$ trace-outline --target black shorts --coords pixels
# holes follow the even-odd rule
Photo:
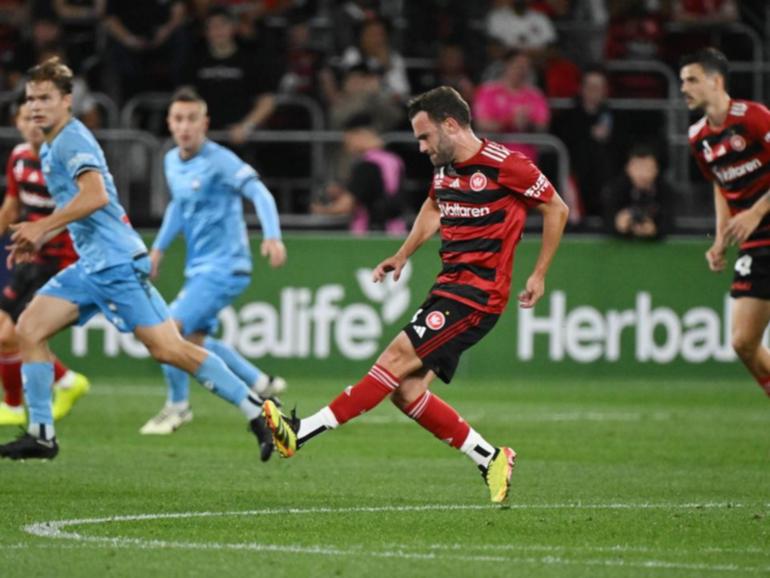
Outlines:
[[[462,352],[474,345],[492,329],[500,316],[484,312],[452,299],[430,295],[417,311],[410,322],[403,328],[425,367],[431,370],[445,383],[449,383],[454,375]]]
[[[57,265],[46,263],[22,263],[14,267],[9,280],[0,295],[0,310],[5,311],[12,319],[15,324],[21,314],[38,290],[52,277],[58,273],[59,269]]]
[[[734,275],[730,294],[732,298],[751,297],[770,301],[770,250],[760,250],[762,251],[740,252],[734,266]]]

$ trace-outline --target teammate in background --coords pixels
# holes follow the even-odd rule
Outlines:
[[[0,295],[0,372],[5,395],[0,407],[0,425],[24,425],[26,421],[23,402],[19,347],[15,333],[15,323],[38,289],[59,271],[78,259],[68,233],[64,231],[44,245],[31,262],[18,264],[13,270],[7,284]],[[29,107],[23,101],[18,104],[15,122],[24,142],[14,148],[7,162],[6,177],[6,193],[0,212],[0,236],[4,235],[11,224],[21,220],[35,221],[51,214],[55,205],[46,187],[40,165],[39,151],[44,139],[42,131],[34,125]],[[67,414],[77,400],[89,390],[90,384],[86,377],[68,369],[54,356],[54,392],[53,415],[56,420]]]
[[[191,89],[181,89],[173,96],[167,119],[170,132],[177,146],[166,153],[164,165],[171,196],[161,228],[150,252],[152,278],[157,275],[164,252],[179,233],[183,233],[186,245],[185,284],[170,307],[171,315],[185,338],[217,354],[258,396],[267,397],[284,391],[286,383],[282,378],[269,376],[258,369],[227,344],[208,336],[218,327],[217,314],[245,290],[250,281],[252,264],[242,199],[247,198],[254,204],[265,234],[260,249],[273,268],[283,265],[286,259],[275,201],[253,168],[241,160],[231,151],[207,139],[208,119],[206,102]],[[168,399],[163,409],[140,429],[142,434],[170,434],[193,417],[189,404],[189,374],[171,365],[162,365],[168,388]]]
[[[569,211],[546,177],[526,157],[492,141],[479,139],[472,130],[469,106],[453,88],[439,87],[414,98],[407,107],[415,136],[435,167],[432,185],[407,239],[395,254],[381,262],[374,270],[374,281],[381,282],[390,271],[397,281],[409,257],[426,241],[440,230],[442,269],[428,297],[411,320],[383,352],[365,377],[315,414],[305,419],[283,416],[269,399],[262,408],[277,448],[283,457],[290,457],[311,438],[336,427],[369,410],[389,396],[396,406],[437,437],[465,454],[480,468],[494,503],[506,500],[516,453],[511,448],[493,446],[463,420],[456,411],[428,389],[435,376],[450,383],[462,352],[476,343],[493,328],[509,297],[514,250],[522,234],[528,208],[536,208],[543,216],[543,242],[536,264],[519,298],[520,307],[532,308],[544,293],[545,276],[559,244]]]
[[[681,89],[689,109],[702,111],[705,115],[689,128],[689,140],[692,152],[704,176],[713,183],[716,219],[715,239],[706,256],[709,268],[716,273],[726,268],[725,252],[728,246],[736,244],[739,248],[731,290],[732,345],[738,356],[765,392],[770,396],[770,351],[761,344],[762,335],[770,320],[770,111],[762,104],[745,100],[733,100],[727,92],[728,62],[725,56],[716,49],[708,48],[682,58],[680,71]]]
[[[23,262],[31,259],[44,243],[67,225],[79,256],[78,261],[56,275],[41,288],[19,319],[17,331],[23,363],[22,368],[25,395],[29,411],[28,429],[16,440],[0,446],[0,456],[13,459],[34,458],[54,458],[59,451],[51,408],[51,386],[54,378],[48,339],[72,324],[84,323],[100,310],[120,331],[134,333],[157,361],[174,365],[191,373],[208,389],[241,409],[259,442],[262,461],[268,459],[272,451],[272,439],[260,414],[262,401],[215,355],[182,338],[162,298],[148,280],[151,264],[145,245],[132,227],[121,205],[102,150],[88,129],[71,115],[72,71],[55,57],[29,70],[26,88],[26,98],[35,125],[41,128],[45,136],[40,155],[44,175],[57,208],[52,214],[38,220],[14,225],[8,262]]]

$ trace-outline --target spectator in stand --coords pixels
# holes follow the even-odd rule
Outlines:
[[[696,52],[704,46],[715,43],[714,33],[719,33],[724,30],[723,26],[738,21],[740,16],[736,0],[672,0],[671,11],[672,21],[681,25],[679,29],[671,32],[666,39],[666,50],[669,62],[674,63],[680,58],[681,54]],[[743,47],[741,42],[731,42],[729,47],[731,52],[735,52],[736,58],[741,52]]]
[[[501,80],[483,83],[477,91],[472,106],[473,116],[477,130],[492,133],[522,133],[543,132],[547,130],[550,119],[550,111],[547,100],[539,88],[532,84],[533,71],[530,56],[525,52],[511,51],[506,58]],[[530,145],[511,143],[504,143],[508,148],[521,152],[534,161],[537,159],[537,147]]]
[[[355,234],[361,235],[369,231],[383,231],[395,235],[405,235],[407,230],[404,215],[406,204],[403,197],[404,163],[399,156],[385,149],[383,140],[373,124],[373,119],[367,115],[359,115],[349,120],[344,130],[344,143],[346,152],[354,158],[349,179],[345,184],[333,183],[326,188],[324,199],[310,205],[313,214],[349,216],[350,220],[350,230]]]
[[[186,10],[185,2],[181,0],[107,0],[104,22],[108,37],[108,64],[104,72],[118,76],[107,86],[114,86],[112,97],[121,102],[140,92],[174,89],[181,81],[181,74],[185,67],[185,60],[189,51],[189,41],[185,32]]]
[[[341,91],[336,89],[336,84],[329,80],[330,72],[326,71],[323,77],[323,85],[326,102],[328,103],[330,128],[337,130],[343,129],[353,117],[365,114],[371,116],[374,127],[380,132],[384,132],[395,129],[405,119],[405,113],[402,106],[391,98],[383,89],[381,71],[363,62],[346,71],[342,83]]]
[[[458,44],[449,42],[439,46],[438,55],[436,60],[435,77],[430,87],[426,87],[426,91],[437,86],[448,86],[455,89],[467,102],[471,102],[473,98],[476,88],[466,65],[465,52],[462,46]]]
[[[378,4],[377,0],[349,0],[339,4],[335,10],[332,20],[333,31],[334,51],[337,54],[341,53],[350,46],[356,43],[358,36],[358,32],[365,22],[378,17]]]
[[[645,145],[637,145],[630,152],[623,174],[607,186],[604,191],[606,209],[605,225],[608,230],[621,237],[652,240],[662,238],[670,231],[673,218],[673,203],[675,194],[672,188],[661,175],[658,160],[652,148]]]
[[[663,14],[657,3],[646,0],[629,0],[616,6],[609,25],[605,55],[608,60],[649,61],[658,61],[662,59],[662,50],[664,33],[663,26]],[[666,97],[665,80],[661,75],[647,72],[613,73],[612,94],[619,97],[640,98],[662,98]]]
[[[532,0],[494,0],[492,8],[486,18],[486,35],[499,39],[509,49],[525,50],[530,53],[534,61],[538,64],[544,59],[547,47],[557,41],[557,34],[552,22],[545,13],[531,9]]]
[[[236,145],[244,143],[253,129],[264,124],[275,110],[275,92],[277,83],[276,64],[280,59],[265,47],[253,48],[238,42],[236,35],[236,20],[226,8],[214,7],[209,10],[205,22],[205,39],[185,80],[194,86],[200,95],[209,105],[210,129],[215,130],[228,129],[231,144]]]
[[[321,98],[319,79],[323,64],[324,53],[314,44],[309,23],[305,14],[298,12],[291,15],[287,31],[286,48],[286,69],[279,83],[279,92],[285,94],[293,94],[307,96],[317,101]]]
[[[382,87],[389,95],[398,100],[405,101],[410,95],[410,87],[406,72],[406,67],[403,57],[392,48],[389,37],[389,32],[385,21],[376,18],[365,21],[361,28],[357,45],[347,47],[342,56],[342,66],[348,68],[364,63],[373,68],[378,68],[382,70]]]
[[[9,87],[11,90],[16,88],[28,69],[41,61],[41,54],[60,43],[62,36],[60,23],[54,16],[41,13],[33,19],[29,28],[29,36],[15,47],[7,70]]]
[[[63,37],[66,47],[69,63],[76,72],[82,72],[81,67],[91,65],[97,57],[97,39],[98,29],[105,10],[106,0],[52,0],[52,7],[62,25]]]
[[[706,25],[723,24],[735,22],[739,19],[739,12],[736,0],[672,0],[672,14],[674,21],[685,23],[690,23],[700,25]]]
[[[5,78],[7,63],[11,57],[14,49],[19,43],[20,30],[22,29],[28,20],[29,14],[27,3],[23,0],[0,0],[0,67],[0,90],[8,90]]]
[[[573,107],[560,113],[553,125],[555,134],[564,142],[570,155],[571,175],[576,186],[579,200],[578,206],[570,209],[579,217],[587,215],[600,217],[604,214],[602,206],[602,191],[612,173],[613,142],[613,131],[614,123],[613,114],[607,102],[608,82],[604,70],[599,67],[589,67],[583,72],[579,96],[575,98]]]

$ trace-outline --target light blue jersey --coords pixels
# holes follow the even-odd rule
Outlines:
[[[216,273],[220,275],[250,273],[252,269],[251,256],[243,210],[242,198],[248,198],[254,204],[266,239],[280,239],[280,229],[274,199],[259,178],[255,170],[228,149],[207,139],[197,154],[183,161],[178,146],[167,152],[164,161],[165,174],[172,198],[153,248],[165,251],[173,239],[181,232],[186,240],[186,259],[185,276],[189,279],[198,274]]]
[[[78,192],[77,177],[86,171],[95,170],[102,175],[109,200],[108,204],[82,219],[67,225],[79,257],[79,267],[90,273],[130,262],[147,251],[142,240],[130,224],[126,214],[119,202],[113,178],[109,171],[103,151],[89,130],[78,119],[71,119],[50,143],[44,143],[40,150],[41,163],[48,189],[58,208],[68,204]]]

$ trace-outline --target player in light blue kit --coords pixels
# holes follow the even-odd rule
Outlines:
[[[170,308],[172,317],[185,338],[219,355],[228,366],[262,398],[275,395],[285,389],[285,380],[262,372],[224,342],[208,337],[217,327],[217,314],[246,289],[250,281],[252,263],[242,199],[247,198],[254,204],[263,230],[262,252],[272,267],[281,267],[287,258],[282,241],[278,215],[273,197],[253,169],[228,149],[207,139],[208,119],[206,102],[191,89],[180,89],[172,98],[167,120],[170,132],[177,146],[166,153],[164,161],[165,173],[171,196],[161,228],[150,253],[152,266],[151,277],[157,275],[164,252],[176,236],[182,232],[186,245],[185,284]],[[168,387],[167,402],[160,412],[140,429],[143,434],[170,434],[193,418],[189,403],[188,373],[169,365],[162,365]]]
[[[81,324],[100,311],[121,331],[132,331],[156,360],[173,365],[192,374],[208,389],[241,409],[259,442],[262,460],[268,460],[272,451],[270,436],[260,415],[261,401],[225,364],[218,356],[182,338],[163,300],[148,280],[151,264],[145,245],[131,226],[121,205],[102,150],[88,129],[71,115],[72,95],[72,71],[55,57],[29,70],[26,97],[34,123],[42,129],[46,139],[40,154],[44,175],[57,208],[51,215],[39,220],[14,225],[9,262],[27,261],[46,240],[66,226],[69,230],[80,258],[77,262],[59,273],[41,288],[18,321],[17,331],[23,363],[22,373],[29,415],[28,431],[14,441],[0,446],[0,456],[13,459],[54,458],[59,450],[54,429],[51,406],[52,365],[48,339],[75,322]]]

